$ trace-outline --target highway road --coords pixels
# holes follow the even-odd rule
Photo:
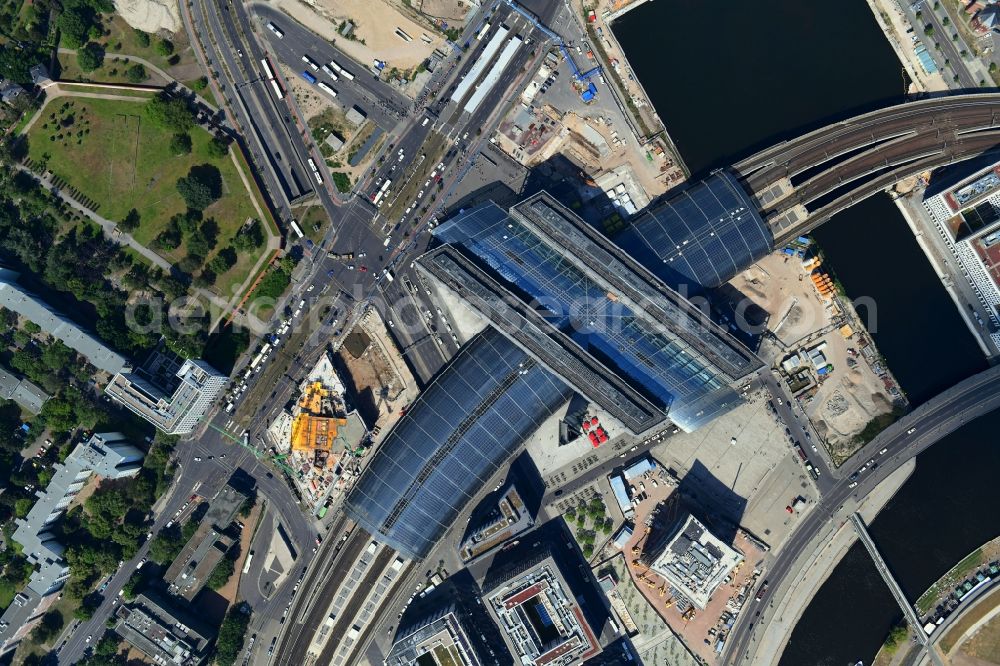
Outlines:
[[[357,63],[327,41],[276,8],[265,4],[255,3],[250,7],[263,29],[259,34],[267,39],[269,47],[279,60],[296,72],[308,71],[318,79],[324,81],[337,92],[336,102],[346,110],[356,105],[372,121],[387,132],[392,132],[398,123],[413,111],[413,101],[384,81],[375,78],[369,69],[372,64],[364,65]],[[354,75],[353,81],[340,75],[335,81],[322,71],[314,71],[302,59],[302,55],[307,55],[320,65],[334,61]],[[285,34],[281,39],[265,26],[271,21]]]
[[[848,468],[829,474],[836,480],[827,489],[816,507],[803,520],[772,561],[766,564],[763,578],[769,583],[768,604],[759,606],[749,602],[730,635],[724,654],[725,662],[731,664],[757,663],[754,657],[757,633],[766,630],[782,595],[787,593],[787,583],[797,576],[801,560],[820,531],[832,521],[843,522],[847,518],[841,512],[845,501],[851,497],[861,500],[880,482],[902,465],[941,439],[974,419],[1000,407],[1000,367],[993,367],[960,383],[925,403],[889,427],[853,457],[858,461],[874,460],[878,467],[861,473],[856,488],[851,488],[849,475],[855,471],[854,463]]]

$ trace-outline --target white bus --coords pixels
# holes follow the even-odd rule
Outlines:
[[[379,190],[373,198],[372,202],[377,208],[380,204],[380,203],[385,195],[385,191]]]
[[[256,368],[259,364],[264,355],[263,352],[259,352],[251,361],[249,367],[252,370]]]
[[[270,82],[274,92],[276,96],[279,100],[284,98],[284,92],[283,92],[275,79],[271,79]]]
[[[480,31],[477,33],[476,38],[477,41],[482,39],[491,27],[491,23],[486,21]]]
[[[296,234],[297,238],[303,238],[304,235],[301,229],[295,220],[293,219],[290,224],[292,231]]]
[[[332,97],[336,97],[337,93],[334,89],[324,82],[320,81],[317,85],[318,87],[327,93]]]
[[[334,81],[338,81],[338,76],[328,64],[321,65],[321,70]]]
[[[380,189],[380,191],[385,192],[387,192],[392,182],[392,180],[390,179],[386,179],[382,185]]]
[[[268,80],[272,80],[276,78],[266,57],[261,60],[262,67],[265,73]]]
[[[242,570],[242,574],[246,574],[249,572],[252,560],[254,556],[254,551],[251,550],[248,554],[246,559]]]
[[[312,59],[307,55],[302,55],[302,61],[306,63],[309,67],[315,71],[319,71],[319,65]]]
[[[284,34],[272,21],[267,24],[268,29],[274,33],[279,39],[283,38]]]
[[[329,64],[330,67],[338,73],[342,73],[342,68],[336,62],[331,60]]]

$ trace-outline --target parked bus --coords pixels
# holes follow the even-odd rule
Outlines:
[[[283,92],[275,79],[271,79],[270,82],[274,92],[276,96],[279,100],[284,98],[284,92]]]
[[[292,231],[296,234],[297,238],[303,238],[304,235],[301,229],[295,220],[293,219],[290,224]]]
[[[254,556],[254,551],[251,550],[248,554],[243,566],[242,573],[244,575],[248,573]]]
[[[301,76],[308,82],[312,84],[317,84],[317,78],[307,71],[302,71]]]
[[[306,63],[313,71],[319,71],[319,65],[311,58],[307,55],[302,55],[302,61]]]
[[[334,89],[324,82],[320,81],[317,85],[322,90],[329,94],[332,97],[336,97],[337,93]]]
[[[273,33],[280,39],[284,37],[284,34],[272,21],[267,24],[268,29]]]
[[[328,64],[325,64],[321,66],[322,71],[328,76],[335,81],[338,81],[338,76]]]

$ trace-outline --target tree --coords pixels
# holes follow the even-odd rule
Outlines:
[[[138,212],[135,208],[132,208],[118,224],[119,228],[126,233],[130,233],[138,229],[140,222],[140,216]]]
[[[148,48],[151,42],[149,34],[139,29],[134,29],[135,38],[138,45],[143,48]]]
[[[176,133],[171,139],[169,147],[170,151],[175,155],[180,155],[189,154],[192,149],[192,141],[190,136],[185,133]]]
[[[69,7],[60,15],[57,21],[63,45],[69,48],[78,48],[84,44],[94,17],[93,10],[88,6],[82,4]]]
[[[934,29],[933,25],[929,24],[927,24],[924,29],[924,34],[929,37],[933,35],[934,33]]]
[[[161,39],[156,46],[156,52],[160,55],[165,57],[173,54],[174,50],[174,45],[170,40],[166,39]]]
[[[243,602],[238,606],[234,606],[228,611],[222,624],[219,629],[218,636],[215,647],[215,663],[221,666],[234,666],[243,644],[246,631],[250,621],[250,608]]]
[[[233,239],[233,246],[237,251],[244,252],[249,252],[263,245],[264,241],[264,236],[262,227],[260,222],[255,219],[239,231]]]
[[[219,137],[214,137],[208,144],[206,148],[208,156],[213,159],[220,159],[224,157],[228,154],[228,142]]]
[[[235,562],[227,554],[216,565],[206,580],[206,585],[213,590],[218,590],[225,586],[235,571]]]
[[[145,81],[148,77],[145,67],[141,63],[137,63],[128,68],[125,73],[126,78],[130,83],[137,84]]]
[[[77,61],[82,71],[87,72],[93,71],[101,67],[104,61],[104,49],[98,44],[93,42],[89,42],[77,51]]]
[[[61,613],[56,610],[51,610],[42,616],[38,626],[35,630],[34,637],[39,643],[46,643],[55,638],[62,629],[64,625],[64,619]]]
[[[189,208],[196,210],[204,210],[222,195],[222,181],[221,174],[215,166],[208,164],[192,167],[187,176],[177,180],[177,190]]]
[[[18,518],[24,518],[30,510],[34,503],[31,499],[25,498],[20,498],[15,501],[15,513]]]
[[[237,255],[232,246],[221,249],[210,262],[208,267],[217,274],[224,273],[234,266],[237,260]]]
[[[148,117],[156,124],[178,132],[186,132],[194,126],[194,117],[185,100],[171,97],[162,93],[145,104],[145,110]]]
[[[207,88],[208,80],[206,76],[202,76],[190,83],[190,87],[194,90],[199,92]]]

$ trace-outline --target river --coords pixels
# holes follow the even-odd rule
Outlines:
[[[633,10],[615,24],[615,33],[689,168],[696,175],[727,164],[766,145],[863,110],[900,101],[905,82],[902,69],[864,0],[848,0],[833,7],[827,3],[768,0],[752,3],[707,3],[696,0],[657,0]],[[867,296],[876,303],[877,317],[867,318],[877,345],[914,405],[986,366],[980,351],[892,201],[881,195],[857,205],[832,219],[814,234],[851,298]],[[918,458],[917,470],[870,528],[907,593],[915,599],[929,584],[975,547],[1000,533],[1000,520],[991,509],[992,481],[1000,470],[1000,453],[991,444],[989,435],[1000,426],[1000,414],[995,413],[961,429]],[[862,659],[868,664],[900,613],[862,548],[853,548],[818,592],[795,629],[781,661],[782,666],[844,665]]]

